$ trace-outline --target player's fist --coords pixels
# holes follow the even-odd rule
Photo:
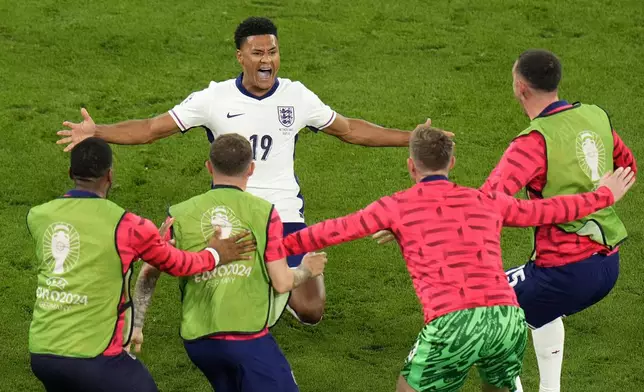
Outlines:
[[[322,252],[320,253],[307,253],[303,258],[302,263],[311,273],[311,277],[315,277],[321,275],[324,271],[325,266],[327,262],[327,257],[326,253]]]
[[[94,136],[96,132],[96,125],[91,117],[85,108],[81,108],[81,114],[84,120],[80,123],[74,123],[67,121],[63,122],[63,126],[70,128],[69,130],[59,130],[56,135],[65,136],[56,142],[58,144],[67,144],[64,150],[66,152],[70,151],[79,143],[85,139]]]
[[[376,232],[372,237],[373,239],[377,241],[378,244],[383,244],[388,243],[392,241],[395,241],[395,237],[391,231],[387,230],[383,230]]]
[[[612,174],[608,173],[603,176],[599,182],[598,187],[605,186],[609,188],[613,194],[615,202],[621,199],[633,185],[635,181],[635,174],[630,167],[622,168],[624,167],[618,167]]]
[[[137,327],[133,328],[130,344],[126,347],[126,351],[130,352],[131,351],[131,347],[134,346],[134,351],[135,353],[139,353],[141,352],[141,348],[143,341],[143,337],[142,328],[138,328]]]

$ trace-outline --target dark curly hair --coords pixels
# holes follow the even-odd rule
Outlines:
[[[112,151],[108,143],[96,137],[90,137],[77,144],[72,150],[70,160],[70,177],[75,180],[88,181],[92,181],[103,177],[109,170],[112,166]]]
[[[235,31],[234,36],[235,44],[237,49],[240,49],[246,38],[257,35],[273,35],[277,38],[277,28],[273,22],[270,19],[262,17],[249,17],[239,24]]]

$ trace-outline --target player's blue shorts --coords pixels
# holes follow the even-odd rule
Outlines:
[[[299,392],[290,366],[272,335],[269,334],[260,338],[242,341],[235,341],[208,339],[204,339],[183,343],[190,359],[205,375],[216,392]]]
[[[308,226],[304,223],[296,222],[287,222],[283,224],[283,233],[284,237],[290,234],[298,231],[303,229]],[[304,254],[298,255],[287,256],[287,262],[289,267],[293,268],[297,267],[301,264]]]
[[[615,253],[609,256],[598,254],[592,256],[586,260],[558,267],[539,267],[533,262],[505,271],[509,282],[514,288],[519,304],[524,311],[527,323],[532,328],[538,328],[562,316],[568,316],[581,311],[600,301],[611,291],[617,280],[619,273],[619,252]]]
[[[113,357],[101,356],[94,358],[72,358],[49,355],[31,354],[31,367],[34,374],[43,384],[47,392],[84,392],[88,391],[105,392],[158,392],[157,387],[149,372],[140,361],[123,352],[122,354]]]

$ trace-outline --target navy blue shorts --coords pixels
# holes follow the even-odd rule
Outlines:
[[[617,252],[609,256],[597,254],[585,260],[559,267],[539,267],[533,262],[505,271],[509,282],[514,288],[519,304],[524,311],[528,325],[532,328],[538,328],[562,316],[568,316],[581,311],[600,301],[611,291],[617,280],[619,273],[619,253]]]
[[[303,229],[307,227],[306,223],[294,222],[287,222],[283,224],[283,234],[285,238],[289,234],[296,232]],[[289,267],[293,268],[297,267],[301,264],[304,254],[298,255],[287,256],[287,262]]]
[[[50,355],[31,354],[31,367],[34,374],[43,384],[47,392],[111,392],[115,391],[124,392],[158,392],[157,387],[149,372],[140,361],[125,352],[114,357],[102,356],[87,359],[62,357]]]
[[[190,359],[204,374],[216,392],[299,392],[290,366],[272,335],[269,334],[260,338],[242,341],[234,341],[207,339],[183,343]]]

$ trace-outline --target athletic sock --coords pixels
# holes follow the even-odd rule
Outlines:
[[[516,383],[516,388],[515,388],[514,392],[523,392],[523,388],[520,379],[520,377],[517,377],[516,380],[515,385]]]
[[[560,392],[560,385],[562,369],[563,356],[565,332],[563,322],[561,318],[557,319],[539,328],[532,331],[533,341],[539,369],[540,379],[540,383],[539,392]]]

